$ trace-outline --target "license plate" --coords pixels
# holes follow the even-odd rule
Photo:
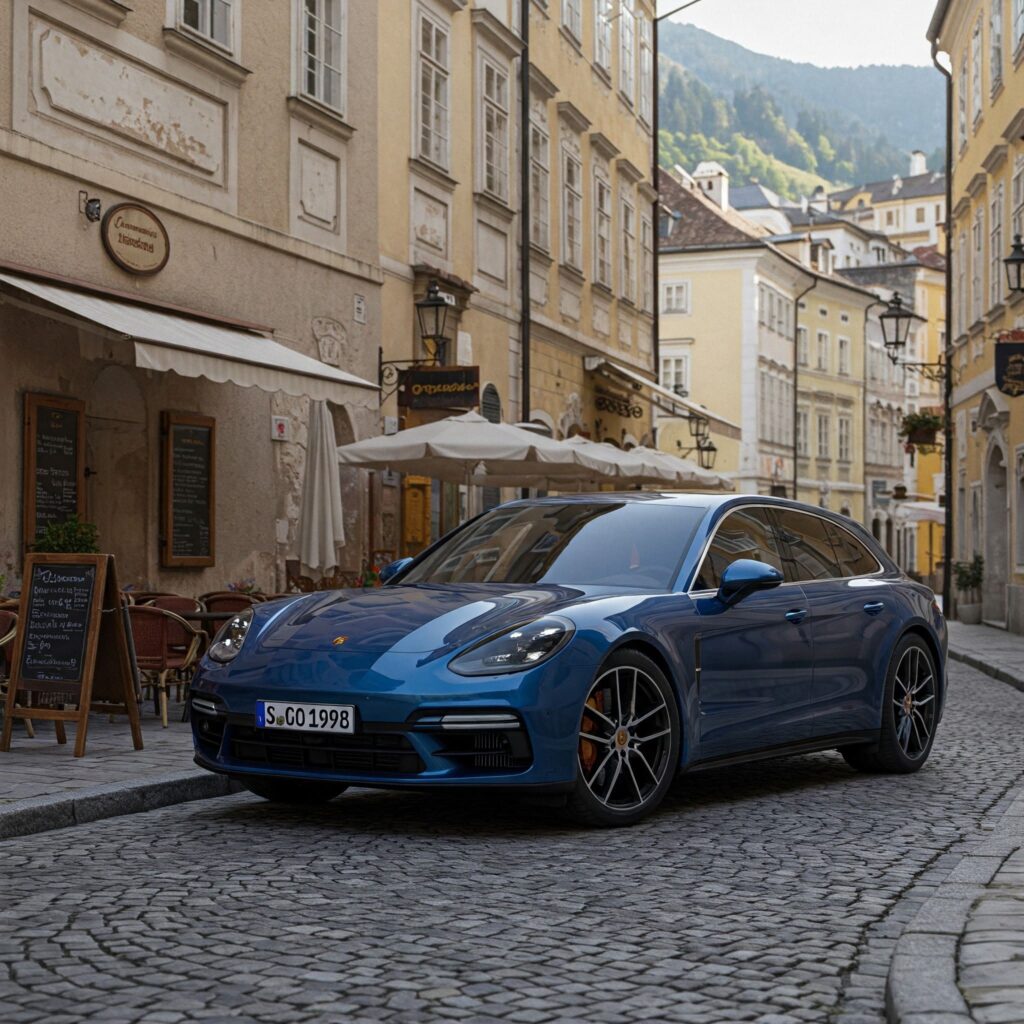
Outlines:
[[[261,728],[275,728],[318,732],[355,733],[355,707],[350,705],[317,704],[270,701],[256,701],[256,727]]]

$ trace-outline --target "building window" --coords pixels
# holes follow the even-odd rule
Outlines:
[[[651,216],[641,216],[641,248],[642,268],[641,307],[644,312],[653,313],[654,307],[653,291],[654,283],[654,259],[653,224]]]
[[[651,117],[653,94],[653,52],[652,23],[642,12],[639,16],[639,115],[644,124],[651,124]]]
[[[1017,449],[1015,464],[1015,474],[1016,480],[1015,497],[1015,565],[1024,565],[1024,451]]]
[[[597,283],[609,288],[612,284],[611,245],[612,193],[610,183],[603,168],[595,164],[594,171],[594,276]]]
[[[623,298],[635,304],[636,298],[636,247],[637,239],[636,212],[633,204],[624,194],[620,199],[620,231],[622,240],[621,259],[621,272],[620,291]]]
[[[797,330],[797,343],[798,361],[799,365],[806,366],[809,364],[809,344],[808,331],[806,327],[800,326]]]
[[[620,8],[619,31],[620,35],[619,76],[619,89],[630,104],[634,103],[635,88],[635,17],[632,7],[632,0],[620,0]]]
[[[339,112],[344,110],[343,94],[344,90],[344,0],[304,0],[303,7],[302,60],[303,92]]]
[[[535,107],[531,112],[530,135],[530,193],[531,243],[548,252],[550,245],[550,227],[549,204],[550,174],[549,163],[550,137],[547,129],[546,116],[543,106]]]
[[[1024,154],[1017,156],[1015,163],[1011,185],[1012,233],[1015,236],[1019,234],[1024,235]]]
[[[953,260],[956,284],[955,293],[956,304],[955,313],[955,333],[958,338],[965,333],[967,326],[967,235],[961,231],[957,245],[953,253]]]
[[[561,8],[562,22],[563,26],[575,40],[579,41],[582,37],[581,26],[582,15],[581,6],[582,0],[562,0]]]
[[[841,337],[838,340],[838,372],[842,375],[850,375],[850,350],[851,344],[849,338]]]
[[[967,137],[967,117],[968,61],[966,52],[962,59],[958,81],[957,96],[957,106],[958,110],[957,123],[957,135],[958,149],[962,149],[966,145]]]
[[[181,21],[186,27],[211,40],[228,50],[232,49],[231,29],[233,0],[181,0]]]
[[[1003,0],[990,0],[991,4],[989,25],[990,65],[991,90],[995,91],[1002,81],[1003,63],[1002,12]]]
[[[683,396],[689,394],[690,388],[690,357],[688,353],[684,354],[662,357],[660,371],[660,386]]]
[[[421,12],[419,24],[418,78],[419,156],[443,168],[448,167],[449,110],[448,92],[449,78],[449,36],[447,28]]]
[[[926,207],[917,207],[915,213],[915,220],[917,224],[924,224],[926,220]]]
[[[972,229],[971,254],[971,269],[972,273],[971,292],[971,315],[972,323],[978,322],[982,317],[984,272],[983,264],[984,256],[983,242],[984,228],[984,207],[980,205],[976,211]]]
[[[563,147],[562,158],[562,259],[569,266],[582,271],[582,167],[580,159],[567,148]]]
[[[817,414],[817,455],[818,459],[827,460],[831,458],[830,443],[830,416],[827,414]]]
[[[797,442],[797,450],[799,456],[806,457],[809,455],[809,439],[808,412],[805,410],[798,410],[797,415],[797,429],[798,433]]]
[[[594,64],[610,75],[611,68],[612,26],[612,0],[594,0],[595,15],[594,46]]]
[[[982,84],[983,80],[982,59],[982,23],[980,17],[972,33],[971,50],[971,87],[972,93],[971,100],[972,122],[976,126],[982,114]]]
[[[838,460],[850,462],[851,454],[852,422],[850,418],[841,416],[837,419],[838,443]]]
[[[990,243],[989,289],[989,309],[1002,302],[1004,276],[1002,260],[1004,256],[1003,247],[1003,227],[1004,187],[1001,182],[994,190],[990,205],[989,239]]]
[[[1012,44],[1014,52],[1024,38],[1024,0],[1013,0],[1012,27]]]
[[[665,283],[662,288],[662,312],[668,314],[690,314],[690,282],[677,282],[675,283]]]
[[[481,120],[483,128],[483,183],[484,191],[503,201],[508,198],[508,113],[509,95],[507,74],[485,58],[482,62],[482,76],[483,86],[481,100],[482,105]]]
[[[829,367],[829,336],[828,332],[822,331],[817,331],[817,361],[816,366],[818,370],[828,371]]]

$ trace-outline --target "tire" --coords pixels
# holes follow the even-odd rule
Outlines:
[[[680,718],[675,691],[655,661],[638,651],[626,649],[614,652],[597,672],[581,711],[577,752],[577,780],[566,804],[566,814],[577,823],[599,827],[629,826],[654,811],[664,798],[677,772],[681,739]]]
[[[932,654],[924,640],[915,634],[906,634],[897,644],[890,659],[883,695],[882,724],[877,743],[840,748],[840,752],[848,764],[857,771],[872,773],[907,774],[918,771],[926,762],[934,740],[938,714],[938,675]]]
[[[347,789],[348,785],[331,783],[268,777],[239,778],[238,780],[247,790],[255,795],[272,802],[300,806],[311,806],[329,802]]]

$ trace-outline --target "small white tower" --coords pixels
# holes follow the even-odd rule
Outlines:
[[[927,158],[925,153],[920,150],[914,150],[911,155],[909,172],[911,176],[922,175],[927,173]]]
[[[714,161],[704,161],[699,164],[693,173],[693,177],[700,191],[723,210],[729,209],[729,174],[722,165]]]

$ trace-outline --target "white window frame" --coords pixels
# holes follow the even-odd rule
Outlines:
[[[983,71],[982,62],[982,44],[983,38],[982,19],[979,17],[974,27],[970,44],[971,56],[971,84],[972,96],[971,101],[972,123],[975,131],[981,118],[982,110]]]
[[[641,278],[640,303],[642,311],[648,313],[654,313],[654,244],[653,221],[650,213],[641,215],[640,222],[641,244]]]
[[[635,15],[632,6],[633,0],[620,0],[619,33],[619,91],[631,106],[635,103],[636,75],[636,65],[635,38],[636,34]]]
[[[1012,173],[1011,186],[1011,236],[1024,235],[1024,153],[1017,155]]]
[[[610,76],[612,64],[612,34],[613,0],[594,0],[594,65]]]
[[[582,40],[582,0],[562,0],[561,7],[561,18],[562,24],[566,31],[578,42]]]
[[[683,352],[661,356],[659,382],[662,387],[674,392],[677,384],[682,386],[687,395],[690,391],[690,353]]]
[[[990,0],[989,37],[989,58],[991,90],[994,93],[1002,82],[1003,70],[1003,33],[1002,16],[1003,0]]]
[[[568,266],[581,272],[583,268],[582,222],[583,210],[582,160],[564,144],[561,148],[561,213],[562,237],[562,261]]]
[[[829,413],[816,413],[817,435],[817,444],[816,449],[818,460],[831,460],[831,417]]]
[[[1011,42],[1014,55],[1024,40],[1024,0],[1013,0],[1012,17],[1012,33]]]
[[[342,116],[346,114],[347,86],[347,63],[348,33],[347,0],[299,0],[298,15],[298,67],[299,89],[300,93]],[[340,41],[339,65],[335,67],[329,63],[325,54],[325,41],[327,34],[336,35]],[[326,84],[325,71],[337,72],[338,79],[336,99],[330,96]],[[325,15],[330,10],[335,11],[337,20],[329,26]],[[312,22],[316,49],[312,52],[308,47]],[[314,11],[309,10],[307,3],[313,3]],[[311,71],[313,77],[312,88],[309,81]]]
[[[989,300],[988,304],[990,309],[1002,302],[1003,298],[1004,273],[1003,262],[1003,215],[1005,199],[1004,185],[1001,181],[994,189],[989,208]]]
[[[837,456],[839,461],[843,462],[847,462],[851,461],[852,442],[852,419],[847,416],[839,416],[837,420],[837,441],[838,445]]]
[[[548,129],[546,109],[533,105],[530,116],[530,212],[531,224],[530,237],[531,243],[546,252],[550,251],[550,134]]]
[[[217,48],[232,56],[237,54],[237,43],[240,37],[240,0],[172,0],[176,27],[191,35],[198,37],[204,43]],[[227,38],[218,38],[214,22],[215,13],[219,10],[226,11],[224,23]],[[191,24],[188,20],[190,9],[195,11],[196,25]]]
[[[802,325],[797,327],[797,352],[798,364],[801,366],[808,366],[810,353],[809,348],[809,333],[807,327]]]
[[[613,255],[612,238],[613,194],[610,178],[606,169],[602,164],[595,162],[592,169],[594,232],[593,259],[594,265],[594,279],[596,283],[610,289],[613,285],[612,274],[612,259]]]
[[[683,281],[663,282],[661,288],[662,295],[661,310],[662,314],[691,314],[691,284],[689,280]]]
[[[637,295],[637,216],[635,203],[623,189],[620,193],[619,210],[619,233],[621,238],[619,291],[622,298],[635,304]]]
[[[980,204],[976,210],[972,224],[971,243],[971,323],[977,323],[981,318],[983,310],[984,294],[984,223],[985,209],[984,204]]]
[[[967,271],[968,265],[967,236],[966,232],[961,232],[956,246],[953,253],[956,286],[954,292],[956,300],[955,319],[955,333],[958,338],[967,332],[967,312],[969,308],[967,286],[968,275]]]
[[[968,131],[968,88],[969,74],[967,53],[965,52],[962,58],[959,76],[957,95],[958,118],[957,123],[957,147],[960,151],[966,146]]]
[[[848,376],[851,371],[851,338],[840,335],[837,339],[838,357],[838,374]]]
[[[651,20],[642,12],[638,12],[639,28],[639,91],[638,114],[641,121],[648,126],[652,124],[653,76],[653,29]]]
[[[830,335],[828,331],[818,330],[816,334],[816,357],[815,368],[822,372],[829,372],[830,366]]]
[[[480,161],[480,185],[483,192],[503,202],[507,202],[509,197],[509,154],[510,92],[511,79],[507,68],[503,68],[496,60],[482,51],[479,62],[480,83],[479,87]]]
[[[797,414],[797,428],[798,432],[797,445],[797,452],[799,457],[809,457],[809,413],[807,409],[798,409]]]
[[[418,11],[416,39],[416,148],[419,158],[445,170],[450,166],[450,119],[451,115],[450,90],[451,29],[449,24],[422,8]],[[432,44],[429,52],[423,49],[423,28],[426,23],[432,31]],[[443,38],[444,46],[443,60],[438,54],[437,38]],[[424,80],[429,75],[430,86],[429,97],[425,95]],[[424,119],[424,105],[428,106],[428,116]]]

